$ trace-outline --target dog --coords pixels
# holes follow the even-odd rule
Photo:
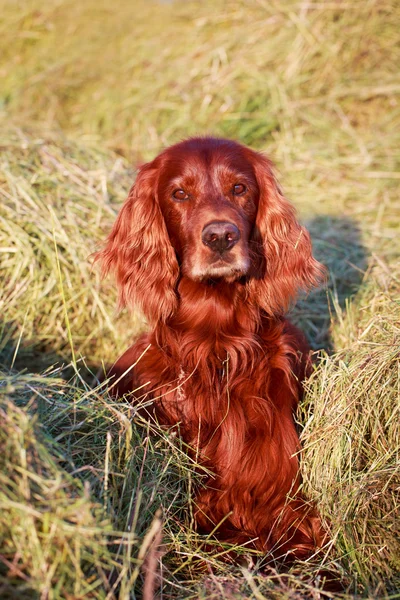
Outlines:
[[[314,259],[309,234],[296,220],[295,211],[282,192],[268,158],[234,141],[202,136],[174,144],[141,169],[104,246],[96,258],[102,262],[103,275],[115,271],[120,305],[140,306],[152,329],[143,335],[116,362],[109,373],[118,397],[143,386],[153,399],[147,413],[161,425],[176,429],[199,463],[211,473],[205,485],[198,488],[194,499],[196,528],[201,534],[214,531],[219,540],[237,545],[244,544],[277,557],[306,558],[324,544],[325,535],[318,512],[301,494],[298,456],[300,445],[293,415],[302,393],[302,381],[310,372],[309,346],[303,334],[283,316],[300,291],[310,290],[324,278],[324,267]]]

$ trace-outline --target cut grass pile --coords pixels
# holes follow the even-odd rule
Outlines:
[[[132,426],[130,405],[106,402],[78,378],[68,383],[61,378],[57,369],[42,376],[9,374],[3,373],[1,378],[0,413],[3,425],[0,435],[0,464],[1,468],[0,513],[0,593],[2,598],[40,597],[53,598],[124,598],[137,589],[140,567],[160,522],[157,512],[161,495],[172,516],[179,509],[178,472],[183,476],[188,461],[183,453],[166,453],[168,438],[164,435],[154,445],[149,436],[142,435],[143,425]]]
[[[1,556],[0,589],[1,597],[36,597],[39,589],[42,597],[99,597],[96,593],[100,585],[103,590],[106,579],[105,570],[112,568],[111,556],[107,549],[107,537],[111,530],[110,523],[100,505],[91,499],[88,486],[84,486],[81,480],[68,474],[62,467],[63,458],[52,443],[46,445],[36,417],[32,418],[32,410],[24,410],[16,406],[13,401],[2,395],[0,407],[2,426],[0,433],[1,456],[0,460],[1,476],[0,504],[1,508],[0,535],[2,541]],[[35,383],[27,379],[26,384],[31,390]],[[46,393],[51,387],[47,383]]]
[[[320,598],[319,566],[339,575],[347,591],[341,597],[398,598],[400,593],[400,429],[399,386],[400,312],[399,107],[398,3],[381,0],[362,2],[304,2],[300,1],[126,2],[59,0],[12,2],[0,0],[1,111],[0,204],[0,467],[0,596],[6,598],[150,598],[161,581],[164,598]],[[132,182],[137,160],[150,159],[164,146],[188,135],[208,133],[229,136],[267,151],[281,169],[283,186],[311,231],[316,254],[330,269],[329,288],[300,301],[292,318],[304,328],[314,348],[326,348],[310,380],[299,418],[303,427],[303,469],[306,492],[317,501],[334,541],[321,557],[283,573],[278,565],[269,564],[268,577],[249,566],[231,566],[221,560],[225,548],[210,549],[191,529],[190,491],[200,477],[176,439],[162,431],[154,436],[126,402],[115,403],[101,386],[92,390],[86,382],[102,363],[113,361],[145,325],[139,315],[116,315],[114,282],[101,282],[89,259],[107,233]],[[151,561],[158,565],[155,580],[151,575]],[[160,541],[159,507],[162,511],[162,547]]]
[[[333,539],[342,550],[343,561],[352,572],[365,581],[373,581],[378,572],[387,577],[400,572],[400,457],[399,453],[400,417],[400,291],[399,268],[391,275],[376,266],[369,275],[369,286],[360,293],[356,304],[351,305],[336,327],[336,336],[352,340],[348,347],[330,357],[323,357],[309,382],[305,401],[302,406],[303,440],[303,468],[305,480],[310,483],[314,496],[318,490],[318,504],[330,521]]]
[[[18,132],[8,137],[2,151],[0,163],[0,228],[2,293],[0,298],[1,326],[4,332],[0,348],[5,363],[18,366],[29,361],[30,366],[41,367],[62,359],[70,360],[72,350],[86,356],[90,363],[100,365],[102,360],[110,360],[119,344],[128,342],[127,335],[134,336],[139,326],[137,317],[129,317],[129,333],[123,334],[123,318],[120,322],[118,333],[115,324],[116,296],[113,283],[105,284],[100,291],[98,272],[92,270],[90,256],[104,238],[115,215],[112,205],[116,198],[122,200],[131,182],[133,175],[120,158],[74,144],[61,139],[33,138]],[[18,337],[18,352],[14,341]]]

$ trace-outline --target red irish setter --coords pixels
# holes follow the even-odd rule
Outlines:
[[[296,222],[294,210],[284,197],[267,158],[233,141],[211,138],[194,138],[174,145],[142,167],[102,251],[96,257],[102,260],[104,273],[115,270],[121,305],[138,304],[154,328],[142,336],[111,368],[119,396],[143,386],[154,398],[149,412],[162,426],[179,426],[179,433],[201,463],[212,473],[205,487],[198,488],[195,500],[197,529],[203,533],[215,530],[219,539],[238,544],[245,543],[276,556],[306,557],[323,543],[324,535],[317,512],[305,500],[299,491],[298,438],[293,417],[301,392],[301,382],[309,368],[309,350],[303,334],[282,316],[299,291],[315,286],[323,274],[323,267],[314,259],[308,232]]]

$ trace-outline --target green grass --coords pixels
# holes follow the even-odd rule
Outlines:
[[[384,0],[304,2],[295,1],[127,2],[60,0],[0,0],[0,125],[0,422],[0,598],[150,598],[161,584],[163,598],[321,598],[318,573],[322,565],[342,578],[346,592],[326,592],[326,597],[400,598],[400,363],[400,208],[398,198],[400,148],[399,3]],[[228,136],[267,152],[277,164],[285,190],[312,233],[316,256],[330,268],[329,287],[301,300],[291,314],[321,354],[299,414],[304,448],[302,462],[306,492],[317,501],[334,541],[324,556],[284,572],[272,562],[266,576],[252,567],[262,559],[237,548],[244,558],[239,566],[222,560],[228,550],[196,536],[191,529],[190,491],[201,477],[176,438],[163,432],[151,432],[127,403],[114,403],[102,387],[91,388],[92,374],[123,351],[145,325],[139,314],[115,313],[115,286],[111,280],[101,283],[89,259],[106,235],[134,177],[137,162],[152,158],[161,148],[188,135],[207,133]],[[157,577],[151,577],[152,563],[158,565]]]

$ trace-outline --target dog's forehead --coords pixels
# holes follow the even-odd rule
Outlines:
[[[253,177],[253,167],[246,153],[246,149],[238,144],[224,140],[206,139],[200,138],[186,141],[171,147],[163,153],[163,175],[173,179],[177,177],[187,177],[191,179],[202,178],[206,175],[216,178],[221,178],[239,174],[249,177]]]

